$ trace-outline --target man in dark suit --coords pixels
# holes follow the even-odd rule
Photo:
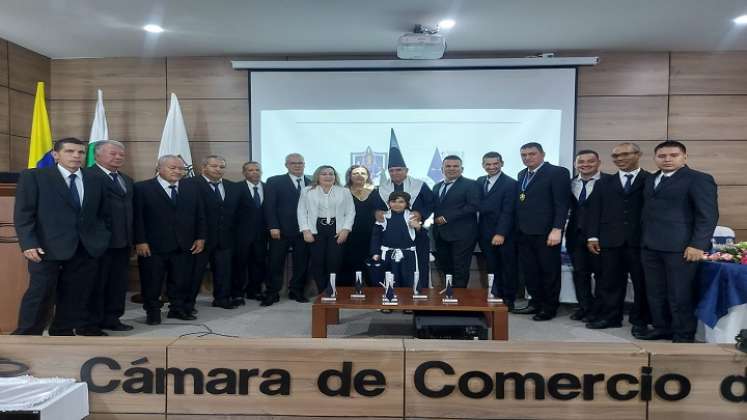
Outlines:
[[[143,305],[147,315],[146,322],[150,325],[156,325],[161,323],[160,297],[164,275],[168,278],[167,291],[170,307],[167,317],[185,320],[196,320],[189,310],[189,302],[192,293],[191,282],[194,256],[203,251],[207,232],[204,205],[199,191],[194,183],[180,182],[186,172],[184,161],[177,155],[164,155],[158,159],[158,176],[149,180],[138,182],[134,185],[135,194],[134,201],[134,238],[138,257]]]
[[[235,216],[239,200],[239,195],[231,182],[224,179],[226,161],[224,157],[216,155],[210,155],[203,158],[201,162],[201,175],[185,179],[183,183],[194,184],[205,206],[205,215],[207,223],[207,235],[204,251],[195,255],[191,283],[191,291],[187,305],[189,312],[193,312],[205,273],[209,264],[213,280],[213,299],[212,306],[227,309],[234,309],[231,298],[232,268],[232,257],[235,244]]]
[[[646,332],[647,326],[650,321],[641,256],[640,242],[641,238],[641,212],[643,204],[643,187],[650,173],[640,168],[639,161],[641,154],[640,148],[635,143],[621,143],[613,148],[612,155],[613,162],[620,169],[616,174],[602,179],[594,185],[594,194],[590,197],[587,212],[588,251],[601,256],[602,274],[596,281],[596,297],[595,320],[586,324],[587,328],[594,329],[621,327],[625,297],[629,275],[632,282],[634,293],[634,300],[629,315],[629,321],[632,325],[631,335],[637,337]]]
[[[522,146],[520,150],[521,157],[526,169],[519,172],[517,179],[519,187],[516,205],[516,222],[519,259],[528,291],[532,297],[527,307],[513,311],[520,314],[534,314],[532,319],[536,321],[550,320],[555,317],[559,303],[561,265],[560,254],[560,247],[563,229],[567,220],[570,192],[570,172],[565,168],[556,166],[544,161],[544,151],[539,143],[531,142]]]
[[[92,326],[115,331],[131,331],[133,326],[121,323],[120,318],[124,313],[128,279],[129,259],[133,244],[133,180],[120,170],[125,161],[125,146],[117,141],[108,140],[96,142],[94,146],[95,164],[83,170],[84,175],[97,178],[104,186],[107,207],[111,219],[110,223],[111,237],[108,249],[99,259],[97,280],[88,305]]]
[[[263,301],[265,297],[261,288],[267,281],[268,234],[264,214],[264,205],[265,185],[261,180],[261,165],[257,162],[251,161],[244,164],[242,170],[245,181],[236,183],[239,197],[239,206],[237,211],[236,230],[236,249],[234,261],[235,270],[233,275],[232,292],[232,300],[235,305],[244,305],[244,295],[248,298]]]
[[[601,275],[601,263],[598,255],[590,253],[587,246],[588,232],[588,219],[587,215],[588,204],[596,194],[596,185],[608,174],[602,174],[599,170],[601,162],[597,152],[592,150],[581,150],[576,153],[574,164],[577,174],[571,181],[570,210],[569,219],[565,234],[566,238],[565,244],[573,265],[573,278],[575,293],[579,308],[569,317],[573,320],[588,322],[593,321],[595,317],[595,296],[592,290],[591,278],[593,273],[595,282],[599,282]]]
[[[672,338],[672,342],[693,342],[697,323],[695,316],[695,278],[697,263],[702,259],[704,250],[709,249],[712,236],[718,220],[717,187],[711,175],[690,169],[687,165],[687,150],[681,142],[668,140],[656,146],[654,160],[660,170],[648,178],[644,187],[644,204],[642,214],[642,257],[646,280],[646,289],[654,328],[638,338],[650,340]]]
[[[264,209],[265,218],[270,237],[269,249],[270,253],[271,281],[267,285],[265,299],[261,302],[261,306],[269,306],[279,301],[279,293],[282,287],[284,266],[288,251],[292,246],[292,277],[289,287],[289,298],[301,303],[309,302],[304,293],[307,276],[309,248],[298,228],[298,222],[297,209],[301,191],[304,187],[310,184],[311,180],[304,175],[305,163],[303,156],[297,153],[293,153],[286,156],[285,163],[288,173],[271,177],[266,182]]]
[[[443,274],[453,274],[453,287],[465,288],[468,284],[470,263],[478,234],[477,213],[480,202],[480,190],[475,182],[462,176],[463,168],[461,158],[455,155],[449,155],[442,160],[442,169],[444,180],[436,184],[433,189],[435,198],[433,233],[436,249],[436,262]]]
[[[105,253],[110,242],[104,187],[97,177],[85,175],[80,169],[85,160],[86,143],[74,138],[65,138],[55,142],[52,154],[57,164],[51,167],[25,170],[21,174],[18,182],[14,212],[14,218],[19,244],[28,263],[29,285],[21,301],[18,326],[13,334],[26,335],[42,335],[54,303],[56,307],[53,321],[49,329],[49,335],[106,335],[97,327],[90,326],[86,307],[95,279],[97,267],[96,259]]]
[[[516,251],[513,231],[514,227],[515,203],[517,192],[517,182],[502,171],[503,162],[501,154],[495,152],[487,152],[482,159],[482,165],[487,175],[477,178],[477,184],[481,192],[481,197],[479,209],[479,241],[481,249],[486,261],[488,273],[493,274],[499,293],[496,297],[501,297],[510,310],[514,310],[514,304],[517,288]]]

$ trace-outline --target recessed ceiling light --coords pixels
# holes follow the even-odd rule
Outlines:
[[[143,27],[144,30],[151,33],[160,33],[164,31],[164,30],[161,26],[153,24],[148,24]]]
[[[733,18],[733,23],[742,25],[747,24],[747,15],[742,15],[734,19]]]
[[[438,24],[439,29],[450,29],[454,27],[456,22],[452,19],[443,19],[445,20],[441,20]]]

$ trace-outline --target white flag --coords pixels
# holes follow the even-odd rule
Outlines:
[[[192,159],[188,142],[188,137],[184,121],[177,97],[174,93],[172,93],[169,110],[166,119],[160,144],[158,154],[158,158],[167,155],[175,155],[179,156],[184,160],[187,171],[187,176],[193,176],[193,170]]]
[[[99,88],[94,118],[91,126],[88,149],[87,160],[87,166],[91,166],[95,163],[94,154],[94,147],[95,143],[100,141],[109,140],[108,129],[103,101],[103,93]]]

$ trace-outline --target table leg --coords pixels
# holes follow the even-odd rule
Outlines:
[[[323,305],[315,304],[312,307],[312,338],[327,338],[327,309]]]
[[[508,340],[508,312],[506,307],[501,307],[492,312],[493,316],[492,329],[492,340],[502,340],[504,341]]]
[[[329,308],[327,309],[326,318],[326,323],[329,325],[335,324],[339,324],[339,309],[337,308]]]

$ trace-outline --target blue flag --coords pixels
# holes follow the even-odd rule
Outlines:
[[[443,176],[441,168],[442,164],[441,157],[439,150],[436,148],[429,168],[427,176],[431,178],[435,182],[437,183],[443,180]]]

